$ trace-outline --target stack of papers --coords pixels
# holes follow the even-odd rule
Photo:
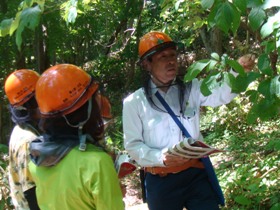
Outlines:
[[[207,156],[208,156],[214,153],[225,152],[225,150],[218,149],[210,146],[203,142],[198,140],[188,139],[184,139],[184,140],[174,145],[170,148],[168,148],[166,152],[170,154],[180,156],[186,158],[201,158]]]

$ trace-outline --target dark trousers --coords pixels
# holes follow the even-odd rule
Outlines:
[[[164,177],[160,177],[159,175],[154,175],[147,173],[145,178],[146,194],[148,206],[150,210],[181,210],[185,207],[189,210],[219,210],[217,198],[211,186],[206,173],[204,169],[190,168],[182,172],[175,174],[170,174]]]

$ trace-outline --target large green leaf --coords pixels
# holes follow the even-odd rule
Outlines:
[[[246,96],[250,97],[249,98],[249,101],[253,103],[254,103],[259,99],[259,95],[258,91],[254,90],[250,90],[246,91]]]
[[[220,29],[226,33],[231,29],[231,30],[234,34],[236,32],[238,27],[239,27],[240,22],[240,18],[241,14],[240,13],[234,5],[228,2],[225,2],[221,4],[221,5],[218,9],[216,14],[215,19],[216,24]]]
[[[1,22],[0,27],[0,36],[5,37],[3,36],[9,35],[10,31],[10,28],[13,21],[12,17],[11,19],[5,19]]]
[[[275,41],[273,40],[269,40],[262,42],[262,47],[263,45],[265,49],[265,53],[269,54],[269,53],[273,52],[276,48]]]
[[[245,75],[245,73],[244,69],[237,61],[228,59],[227,61],[227,65],[228,63],[232,69],[237,72],[241,75]]]
[[[247,7],[249,8],[253,8],[257,7],[262,6],[263,2],[263,0],[247,0]]]
[[[263,39],[264,38],[268,36],[273,33],[274,29],[278,29],[280,26],[280,12],[277,13],[273,16],[269,17],[267,21],[262,27],[260,33],[261,31],[261,35]]]
[[[40,5],[37,5],[34,7],[27,8],[23,10],[20,16],[20,25],[22,25],[24,27],[28,27],[29,29],[34,30],[38,25],[40,21],[41,13],[42,12],[39,6]]]
[[[262,81],[261,81],[258,87],[258,91],[267,98],[271,98],[272,94],[271,89],[271,79],[267,79]]]
[[[34,7],[24,9],[21,13],[17,13],[20,15],[18,15],[19,19],[15,19],[19,21],[18,25],[16,29],[16,43],[19,49],[21,48],[22,40],[22,32],[23,32],[25,28],[30,28],[28,29],[34,30],[38,25],[40,21],[41,12],[42,12],[38,4]]]
[[[187,68],[187,73],[184,78],[185,81],[190,81],[196,77],[209,63],[209,60],[207,59],[203,60],[201,60],[192,64],[191,66]]]
[[[258,112],[260,119],[264,121],[270,119],[279,113],[279,100],[277,100],[273,97],[269,99],[267,99],[265,98],[260,101],[258,105],[259,107],[259,112]]]
[[[201,4],[203,9],[209,9],[213,6],[214,2],[214,0],[201,0]]]
[[[10,36],[16,31],[19,25],[21,18],[21,14],[22,12],[21,11],[17,13],[15,18],[11,25],[10,30]]]
[[[207,96],[211,94],[213,90],[219,87],[223,81],[221,81],[222,74],[220,73],[217,73],[209,75],[202,81],[201,87],[201,91],[204,96]]]
[[[268,54],[263,54],[259,56],[258,62],[257,66],[258,64],[258,67],[263,74],[271,76],[273,72],[273,71],[270,64],[270,59]]]
[[[232,92],[237,93],[243,92],[246,91],[247,88],[250,83],[254,81],[261,76],[259,74],[255,72],[250,72],[242,76],[241,74],[240,74],[235,77],[232,77],[231,80],[231,84]]]
[[[255,31],[262,25],[266,18],[266,14],[264,10],[258,7],[257,8],[253,8],[250,12],[248,17],[249,19],[249,23],[251,27],[253,30],[254,31]]]
[[[24,29],[24,26],[23,25],[19,25],[16,31],[16,44],[18,48],[19,52],[20,51],[22,42],[22,33]]]
[[[241,11],[241,13],[245,14],[247,8],[245,7],[247,7],[246,2],[247,1],[241,0],[233,0],[233,4]]]

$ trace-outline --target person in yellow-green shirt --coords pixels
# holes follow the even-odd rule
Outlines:
[[[88,74],[77,66],[69,64],[59,64],[48,69],[42,74],[36,85],[36,97],[42,118],[40,125],[43,134],[30,144],[31,161],[29,167],[31,173],[36,185],[36,193],[40,209],[45,210],[66,210],[70,209],[95,210],[124,210],[124,205],[123,198],[119,182],[112,158],[106,152],[98,143],[103,137],[104,129],[104,125],[98,99],[98,90],[99,84]]]
[[[37,203],[35,191],[35,184],[28,169],[28,164],[30,160],[29,155],[29,143],[36,138],[39,134],[38,124],[40,116],[38,110],[38,106],[35,97],[35,89],[36,83],[40,77],[38,73],[35,71],[27,69],[20,69],[13,72],[6,78],[4,88],[9,104],[9,110],[11,114],[11,118],[15,125],[10,136],[9,145],[9,167],[8,174],[10,190],[10,195],[15,209],[24,210],[29,210],[27,209],[35,210],[39,209]]]

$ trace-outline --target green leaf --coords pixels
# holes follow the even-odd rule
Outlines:
[[[237,72],[241,75],[245,75],[245,73],[244,69],[237,61],[228,59],[227,62],[228,66],[229,64],[230,66],[233,70]]]
[[[10,28],[13,21],[12,17],[11,19],[5,19],[1,22],[0,27],[0,38],[1,36],[3,37],[7,35],[9,35],[10,31]]]
[[[249,98],[249,101],[253,103],[254,103],[259,99],[259,95],[258,91],[254,90],[250,90],[246,91],[246,96],[250,97]]]
[[[266,80],[260,82],[259,86],[258,87],[258,91],[263,95],[268,98],[271,98],[272,94],[270,88],[271,84],[271,80],[270,79],[266,79]]]
[[[228,2],[224,2],[218,9],[215,18],[216,25],[223,31],[227,34],[230,27],[232,20],[233,19],[231,10],[230,5]]]
[[[23,10],[20,16],[20,25],[23,25],[23,27],[27,27],[32,30],[34,30],[38,25],[40,21],[41,11],[40,7],[37,5],[34,7],[27,8]]]
[[[280,11],[278,12],[273,16],[269,17],[266,23],[262,26],[261,31],[262,38],[264,38],[268,36],[273,33],[274,29],[278,29],[280,26]]]
[[[21,12],[18,12],[16,15],[16,16],[14,20],[11,25],[10,30],[10,36],[16,31],[19,25],[21,17]]]
[[[243,205],[247,205],[251,204],[251,201],[249,199],[242,195],[238,195],[240,196],[236,196],[234,199],[236,203],[237,202],[239,204]]]
[[[221,73],[215,73],[217,74],[208,75],[202,82],[201,87],[201,91],[204,96],[207,96],[211,94],[213,90],[220,86],[221,84],[221,80],[220,82],[221,77]]]
[[[254,81],[259,77],[260,77],[260,74],[254,72],[250,72],[242,76],[241,74],[240,74],[235,77],[231,78],[231,84],[232,92],[237,93],[243,92],[246,91],[247,88],[250,83]]]
[[[273,72],[272,68],[271,68],[269,56],[268,54],[263,54],[259,56],[258,62],[257,66],[258,64],[258,67],[263,74],[271,76]]]
[[[209,62],[209,63],[206,69],[208,70],[206,71],[210,71],[213,70],[218,62],[219,61],[213,60],[211,59]]]
[[[275,116],[279,111],[279,102],[278,104],[274,97],[267,99],[265,99],[265,98],[260,101],[258,105],[259,107],[259,115],[260,119],[264,121],[269,119]]]
[[[272,94],[274,94],[278,97],[280,97],[280,77],[279,75],[277,76],[271,80],[271,85],[270,89]]]
[[[211,58],[212,58],[217,61],[220,61],[220,57],[219,54],[214,52],[215,53],[211,53]]]
[[[21,35],[24,29],[24,26],[23,25],[19,25],[19,26],[16,31],[16,44],[18,48],[19,52],[20,51],[22,42],[22,36]]]
[[[213,6],[214,2],[214,0],[201,0],[201,4],[203,9],[209,9]]]
[[[261,45],[265,47],[265,53],[269,54],[269,53],[274,51],[276,49],[275,42],[274,40],[270,40],[262,42],[262,44]]]
[[[248,78],[246,76],[238,75],[235,79],[234,83],[233,81],[232,84],[232,92],[234,93],[238,93],[242,92],[246,90],[249,84]]]
[[[221,3],[219,3],[215,5],[213,9],[212,8],[209,14],[207,19],[209,27],[211,28],[215,26],[216,25],[216,21],[215,18],[219,8],[220,8]]]
[[[270,209],[271,210],[279,210],[280,208],[280,203],[277,203],[273,205]]]
[[[246,5],[247,7],[246,2],[247,1],[241,0],[234,0],[233,3],[241,12],[242,13],[244,14],[246,11]]]
[[[227,33],[230,28],[234,33],[235,33],[240,23],[240,13],[233,4],[229,3],[230,2],[226,2],[222,4],[221,5],[218,9],[215,18],[216,25],[223,31],[226,33]]]
[[[266,18],[266,14],[264,10],[260,8],[253,8],[250,12],[248,17],[249,19],[249,23],[251,27],[253,30],[254,31],[255,31],[262,25]]]
[[[249,8],[253,8],[257,7],[262,6],[263,2],[263,0],[247,0],[247,7]]]
[[[252,184],[247,187],[252,193],[253,193],[259,190],[259,185],[255,183]]]
[[[251,124],[255,123],[259,116],[258,114],[259,110],[259,107],[257,103],[254,103],[249,112],[247,116],[247,123]]]
[[[206,60],[201,60],[192,64],[192,65],[187,68],[187,73],[184,78],[185,81],[190,81],[196,77],[209,63],[209,59],[204,59]]]

